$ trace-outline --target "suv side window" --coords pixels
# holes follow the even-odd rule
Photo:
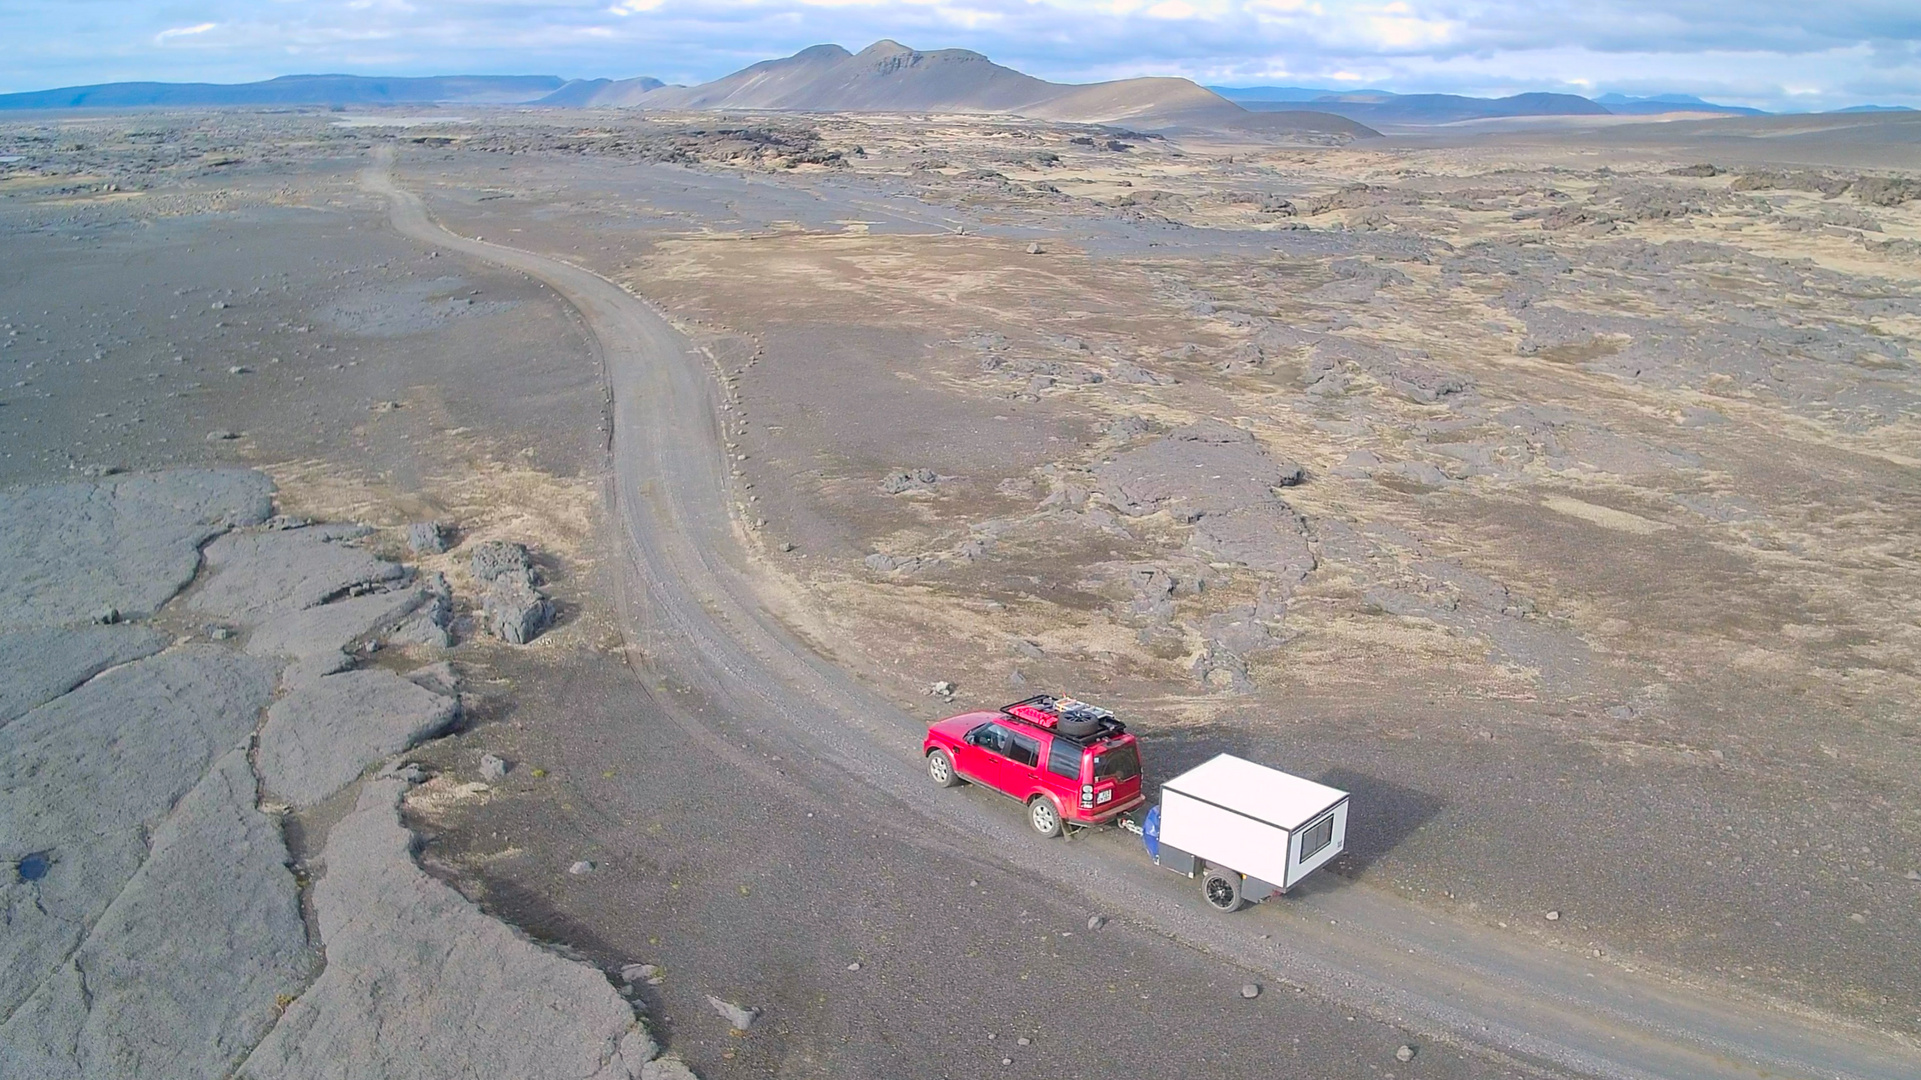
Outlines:
[[[1040,758],[1040,744],[1038,739],[1013,731],[1006,756],[1016,763],[1027,767],[1038,767]]]
[[[1075,781],[1079,780],[1082,757],[1082,748],[1062,737],[1056,736],[1052,741],[1049,749],[1046,768],[1049,773]]]
[[[999,724],[988,722],[968,732],[965,740],[970,744],[999,755],[1005,756],[1011,733]]]

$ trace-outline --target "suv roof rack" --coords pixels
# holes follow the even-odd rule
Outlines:
[[[1004,706],[999,710],[1003,715],[1047,730],[1073,742],[1082,744],[1127,733],[1126,727],[1111,711],[1076,700],[1043,693]]]

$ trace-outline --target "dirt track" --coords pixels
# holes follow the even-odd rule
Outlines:
[[[612,385],[615,418],[613,507],[633,561],[624,603],[631,642],[643,655],[641,696],[715,753],[693,768],[759,770],[768,747],[787,756],[808,789],[836,804],[911,825],[926,856],[1007,861],[1026,874],[1098,899],[1100,907],[1237,965],[1462,1041],[1583,1074],[1685,1078],[1752,1075],[1757,1066],[1777,1075],[1899,1077],[1921,1068],[1912,1052],[1826,1021],[1724,1002],[1492,936],[1368,888],[1331,881],[1258,918],[1222,921],[1200,910],[1181,880],[1153,872],[1120,837],[1042,846],[1023,835],[1018,821],[985,798],[936,798],[927,791],[914,752],[917,722],[808,649],[766,609],[738,538],[722,444],[726,411],[707,361],[646,305],[597,274],[540,255],[453,236],[432,223],[418,200],[391,184],[388,155],[365,174],[366,185],[392,198],[394,225],[413,239],[523,272],[546,282],[577,308],[597,336]],[[1184,1005],[1176,1004],[1166,1021],[1179,1026]]]

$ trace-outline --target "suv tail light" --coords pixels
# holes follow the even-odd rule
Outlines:
[[[1092,808],[1094,804],[1094,787],[1090,784],[1084,784],[1081,789],[1080,800],[1080,804],[1082,808]]]

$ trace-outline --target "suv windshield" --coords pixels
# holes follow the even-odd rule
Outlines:
[[[1135,745],[1130,742],[1106,747],[1097,753],[1094,759],[1093,779],[1097,782],[1107,780],[1125,780],[1140,774],[1140,759]]]

